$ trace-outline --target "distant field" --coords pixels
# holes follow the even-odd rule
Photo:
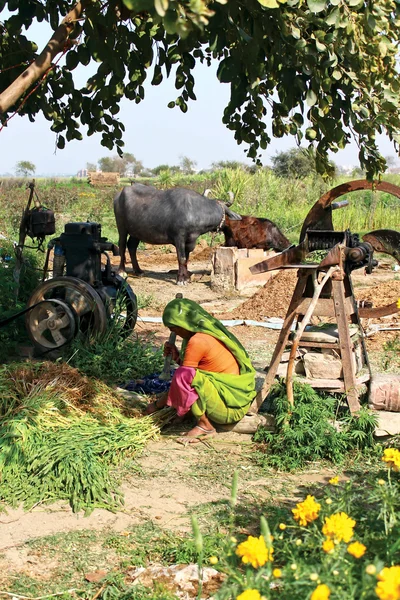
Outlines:
[[[266,217],[276,222],[293,243],[297,240],[304,219],[313,204],[323,193],[351,178],[340,178],[328,184],[318,177],[311,177],[304,179],[291,179],[279,178],[270,171],[260,171],[253,175],[241,170],[227,169],[204,175],[175,176],[147,179],[136,178],[140,181],[163,188],[177,186],[188,187],[201,193],[207,188],[211,189],[213,198],[228,199],[228,190],[235,193],[234,207],[239,213]],[[115,192],[124,185],[129,184],[131,179],[122,179],[119,187],[99,188],[90,187],[86,179],[69,178],[36,179],[36,189],[41,202],[56,212],[57,232],[61,232],[67,221],[93,220],[101,223],[104,235],[116,242],[118,237],[112,208],[112,202]],[[400,200],[388,194],[365,191],[348,194],[350,205],[344,209],[334,212],[334,223],[337,230],[349,229],[353,232],[363,233],[370,230],[382,228],[400,228]],[[0,231],[12,237],[16,237],[21,213],[28,199],[27,180],[19,178],[0,179]],[[385,180],[400,185],[400,175],[388,175]]]

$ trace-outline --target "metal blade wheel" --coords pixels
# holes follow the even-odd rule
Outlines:
[[[60,300],[52,299],[43,302],[34,308],[27,314],[26,321],[29,335],[36,346],[45,349],[54,349],[59,348],[73,339],[76,329],[75,317],[69,306]]]
[[[136,324],[138,312],[137,299],[132,289],[121,276],[116,275],[115,280],[117,292],[116,298],[114,306],[111,307],[110,318],[117,321],[119,326],[121,329],[123,334],[129,335],[134,328]]]
[[[106,311],[102,300],[94,288],[87,283],[77,278],[66,276],[52,279],[44,282],[36,289],[28,300],[27,308],[45,300],[47,304],[42,304],[26,314],[26,325],[29,335],[37,348],[44,350],[59,347],[71,339],[65,333],[63,325],[68,317],[69,322],[66,327],[70,326],[71,314],[75,325],[73,336],[80,332],[86,335],[100,334],[105,332],[107,325]],[[60,328],[51,329],[52,335],[46,321],[50,317],[41,312],[36,313],[36,309],[46,305],[49,311],[52,304],[54,314],[56,305],[63,308],[65,313]],[[30,315],[33,311],[36,321],[31,321]]]

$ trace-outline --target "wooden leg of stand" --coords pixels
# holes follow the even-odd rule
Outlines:
[[[308,274],[300,275],[288,310],[271,360],[266,378],[262,388],[257,394],[247,414],[256,414],[267,395],[274,381],[279,364],[290,334],[291,326],[296,315],[296,310],[302,300],[308,277]]]
[[[353,348],[349,330],[349,324],[346,309],[343,281],[339,280],[332,280],[332,288],[335,311],[338,329],[341,357],[343,369],[344,385],[350,412],[354,415],[360,408],[354,365],[352,348]]]

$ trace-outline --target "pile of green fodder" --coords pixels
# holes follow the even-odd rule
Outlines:
[[[64,363],[16,363],[0,368],[0,503],[13,506],[21,504],[27,509],[37,504],[62,500],[68,501],[75,512],[83,509],[89,512],[97,506],[115,510],[123,501],[114,469],[123,459],[133,457],[140,453],[148,441],[156,437],[162,424],[171,418],[172,409],[165,409],[155,416],[141,417],[139,411],[128,401],[119,397],[113,390],[104,384],[81,375],[78,370]]]

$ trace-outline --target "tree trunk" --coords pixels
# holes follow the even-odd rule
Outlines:
[[[76,22],[80,17],[91,0],[80,0],[74,7],[65,17],[41,53],[31,65],[5,90],[0,95],[0,114],[7,112],[29,88],[35,82],[50,68],[53,60],[56,55],[63,51]]]

